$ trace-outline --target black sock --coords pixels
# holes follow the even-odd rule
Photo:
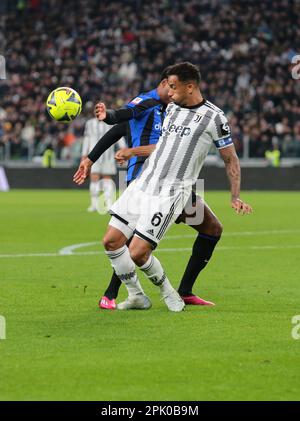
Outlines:
[[[204,269],[207,264],[220,237],[217,237],[199,233],[194,243],[191,256],[188,263],[178,289],[179,295],[184,296],[191,295],[193,286],[200,272]]]
[[[120,287],[122,283],[114,271],[109,285],[104,294],[109,300],[111,300],[117,298],[119,290]]]
[[[118,295],[119,290],[122,283],[114,271],[109,285],[106,290],[104,294],[109,300],[116,299]],[[130,244],[132,240],[132,237],[127,241],[126,246],[128,247]]]

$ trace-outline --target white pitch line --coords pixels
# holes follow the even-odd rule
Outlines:
[[[222,234],[222,237],[243,236],[265,235],[289,234],[300,233],[300,230],[269,230],[267,231],[254,231],[234,232],[230,232],[226,233],[226,232]],[[181,235],[170,235],[163,238],[162,240],[168,240],[184,238],[195,238],[196,232],[192,235],[193,234]]]
[[[18,254],[0,254],[0,258],[10,258],[29,257],[56,257],[61,255],[58,253],[30,253],[24,254],[26,253],[22,253]]]
[[[98,241],[96,242],[92,242],[75,244],[70,246],[65,247],[59,251],[59,254],[62,255],[69,255],[73,254],[73,251],[79,248],[86,247],[93,245],[100,245],[100,242]]]
[[[233,232],[225,233],[222,235],[223,237],[242,236],[266,235],[286,234],[293,233],[300,233],[300,230],[270,230],[266,231],[255,231]],[[91,242],[75,244],[62,248],[59,252],[59,254],[64,255],[69,255],[74,254],[73,251],[79,248],[86,247],[94,245],[101,245],[100,241],[95,242]],[[182,235],[170,235],[163,238],[162,240],[171,240],[185,238],[195,238],[196,233],[192,234]]]
[[[80,252],[71,254],[49,253],[45,253],[11,254],[0,254],[0,258],[9,258],[32,257],[54,257],[77,256],[100,255],[105,255],[104,251],[98,250],[100,251],[94,251]],[[216,251],[245,250],[270,250],[283,249],[281,250],[288,249],[300,249],[300,244],[296,244],[294,245],[276,245],[272,246],[272,245],[261,246],[259,245],[242,247],[240,246],[221,246],[216,248]],[[191,247],[187,248],[160,248],[154,252],[184,252],[188,251],[191,252]]]

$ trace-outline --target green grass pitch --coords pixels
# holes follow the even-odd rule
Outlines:
[[[296,193],[245,192],[243,196],[256,209],[252,216],[238,216],[230,209],[228,192],[208,192],[205,198],[223,223],[224,234],[210,263],[199,277],[194,291],[205,298],[216,302],[215,308],[187,307],[183,313],[170,313],[160,299],[157,289],[140,274],[141,281],[154,306],[148,311],[102,311],[97,308],[98,301],[110,277],[111,269],[100,242],[109,217],[86,213],[89,199],[88,191],[13,191],[0,194],[0,314],[6,319],[6,340],[0,340],[0,400],[177,400],[298,400],[300,384],[300,340],[292,339],[292,317],[300,313],[299,259],[300,245],[300,196]],[[177,287],[189,256],[189,249],[193,243],[194,231],[181,225],[172,227],[156,252],[173,284]],[[59,251],[73,244],[98,243],[74,249],[72,255],[60,255]],[[123,287],[119,299],[127,296]]]

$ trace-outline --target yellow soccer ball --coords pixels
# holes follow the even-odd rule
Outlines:
[[[59,87],[50,93],[48,97],[46,102],[47,110],[50,116],[55,120],[61,122],[69,122],[73,120],[81,113],[82,107],[82,101],[79,94],[73,89],[68,87]]]

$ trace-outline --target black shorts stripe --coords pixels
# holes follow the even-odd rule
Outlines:
[[[174,207],[174,202],[171,206],[170,211],[166,216],[166,217],[157,235],[157,238],[159,238],[159,236],[165,225],[171,212],[173,211]]]
[[[170,211],[166,218],[157,235],[157,239],[161,239],[168,226],[169,223],[175,212],[175,209],[180,199],[180,195],[172,205],[170,209]]]
[[[140,237],[151,244],[153,250],[157,247],[157,243],[151,239],[150,239],[143,234],[136,230],[135,229],[133,235],[137,234]]]
[[[166,216],[165,220],[158,233],[157,236],[158,239],[161,239],[161,237],[167,226],[170,220],[174,213],[174,203],[171,207],[169,214]]]
[[[127,221],[121,217],[117,214],[110,210],[109,211],[108,213],[112,216],[113,216],[118,219],[126,225],[130,224],[127,222],[129,221]]]

